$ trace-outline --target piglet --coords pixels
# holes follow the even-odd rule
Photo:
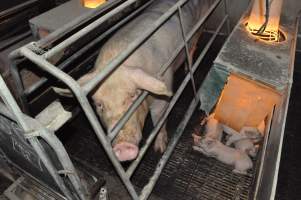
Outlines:
[[[256,157],[258,149],[255,146],[252,140],[250,139],[241,139],[243,140],[236,141],[234,144],[235,149],[239,150],[243,152],[244,152],[252,157]]]
[[[222,137],[223,129],[222,125],[214,118],[214,113],[207,117],[207,121],[205,129],[205,137],[212,138],[210,139],[215,139],[219,141],[221,141]]]
[[[210,115],[202,120],[200,124],[197,128],[195,128],[193,135],[192,133],[193,140],[195,145],[199,144],[200,140],[201,140],[202,136],[214,139],[221,141],[222,137],[223,129],[222,125],[214,118],[214,113]]]
[[[230,147],[226,146],[219,141],[208,137],[204,137],[197,146],[193,146],[193,149],[200,152],[209,157],[213,157],[222,162],[223,163],[234,166],[234,170],[233,171],[234,173],[243,174],[247,174],[247,170],[251,169],[253,166],[253,164],[251,160],[246,153],[243,152]]]
[[[261,132],[255,127],[244,127],[238,132],[235,130],[225,125],[223,125],[223,129],[225,132],[225,133],[229,134],[229,136],[227,140],[226,145],[229,146],[234,143],[241,140],[245,139],[249,139],[253,141],[254,142],[259,142],[262,138],[263,136]]]

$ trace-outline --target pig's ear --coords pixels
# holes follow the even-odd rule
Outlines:
[[[60,88],[56,87],[52,87],[55,92],[61,96],[68,97],[73,97],[73,93],[68,89]],[[84,76],[77,80],[77,81],[81,87],[83,85],[93,78],[96,74],[97,73],[91,72],[84,75]]]
[[[172,96],[172,92],[169,90],[167,88],[166,84],[162,81],[148,74],[141,69],[131,69],[127,68],[126,70],[128,75],[134,83],[137,88],[149,91],[150,92],[155,94],[160,95]]]

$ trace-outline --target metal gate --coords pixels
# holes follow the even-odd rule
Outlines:
[[[215,0],[203,16],[186,36],[183,26],[182,8],[189,0],[180,0],[157,20],[138,38],[129,45],[128,48],[107,65],[104,70],[84,85],[80,86],[75,79],[53,64],[49,63],[49,59],[57,53],[65,49],[102,24],[131,5],[135,4],[139,0],[128,0],[123,3],[105,15],[51,48],[50,50],[44,50],[39,42],[34,42],[22,47],[11,54],[13,60],[21,57],[29,60],[40,68],[64,83],[73,92],[74,96],[78,101],[101,144],[104,148],[109,158],[132,198],[133,199],[146,199],[148,198],[162,171],[173,151],[199,101],[199,97],[196,95],[186,112],[182,120],[178,125],[176,130],[171,139],[165,152],[157,165],[153,175],[138,195],[130,179],[143,157],[173,108],[185,88],[190,81],[195,88],[193,75],[196,70],[217,36],[221,31],[225,24],[227,24],[228,33],[230,28],[227,11],[227,0]],[[176,58],[179,53],[184,49],[186,53],[186,58],[189,68],[189,72],[175,93],[166,109],[155,126],[139,153],[137,158],[132,162],[126,171],[117,159],[112,149],[111,143],[116,136],[131,116],[148,95],[148,92],[144,91],[134,102],[112,130],[108,132],[104,131],[88,100],[87,95],[103,80],[108,76],[137,49],[161,27],[164,23],[170,19],[173,15],[178,15],[180,20],[180,24],[183,35],[183,40],[179,48],[174,51],[171,58],[160,69],[158,76],[161,76]],[[221,3],[222,1],[225,11],[225,15],[194,63],[193,63],[189,56],[188,42],[196,32],[209,18]],[[151,0],[139,9],[110,28],[95,40],[100,41],[134,16],[139,10],[144,8],[152,2]],[[80,182],[77,178],[76,174],[71,174],[70,179],[74,188],[79,189],[78,195],[80,199],[84,199],[84,192],[82,191]],[[15,104],[11,104],[11,98],[6,102],[9,106],[16,116],[20,116],[20,111]],[[41,135],[39,130],[34,130],[34,133],[38,132],[39,134],[31,134],[29,138],[31,142]],[[22,126],[26,132],[30,131],[27,127],[28,125],[21,118]],[[73,166],[67,154],[67,158],[68,168]],[[1,93],[2,98],[7,99],[7,93]],[[59,149],[66,153],[64,147],[60,146]],[[49,138],[50,142],[58,138]],[[45,136],[49,136],[49,132],[45,132]],[[199,89],[194,89],[197,95]],[[66,161],[60,160],[61,162],[66,164]],[[54,172],[55,168],[50,170]],[[85,48],[89,49],[89,45]],[[68,195],[68,191],[64,194]]]

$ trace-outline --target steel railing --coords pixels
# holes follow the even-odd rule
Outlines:
[[[166,121],[169,114],[187,85],[191,81],[195,95],[198,91],[194,83],[194,74],[201,62],[224,25],[229,20],[227,12],[212,36],[194,63],[192,61],[189,55],[188,43],[193,36],[202,26],[208,19],[218,6],[223,1],[226,9],[226,0],[215,0],[208,10],[187,35],[185,33],[182,22],[182,8],[189,0],[180,0],[151,25],[143,34],[129,45],[127,49],[123,51],[113,60],[98,74],[91,80],[81,87],[75,79],[47,60],[53,56],[78,40],[113,16],[137,1],[138,0],[128,0],[102,17],[57,45],[48,51],[40,55],[39,46],[35,43],[31,43],[19,49],[11,55],[14,57],[24,57],[37,65],[41,69],[47,72],[67,85],[78,101],[91,125],[101,144],[104,148],[109,158],[127,189],[133,199],[147,199],[159,177],[173,150],[184,130],[188,121],[196,107],[199,100],[198,95],[193,99],[183,119],[179,124],[173,137],[170,141],[167,149],[158,163],[154,173],[148,184],[146,184],[139,196],[130,180],[132,175],[142,159],[147,150],[161,128]],[[170,102],[143,146],[140,150],[138,156],[131,164],[126,172],[116,157],[112,149],[111,142],[117,135],[131,116],[148,95],[148,92],[144,91],[135,101],[125,113],[114,127],[107,134],[103,129],[89,102],[87,97],[89,93],[93,89],[122,63],[163,25],[167,21],[176,14],[179,16],[183,40],[179,47],[173,52],[172,56],[165,65],[163,65],[156,76],[161,76],[176,58],[182,50],[185,50],[189,71],[180,86],[175,93]],[[116,29],[120,26],[118,24],[112,29]],[[98,39],[100,40],[105,37],[101,36]],[[229,22],[228,24],[228,32],[229,30]]]

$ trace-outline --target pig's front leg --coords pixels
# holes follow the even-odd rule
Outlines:
[[[150,111],[152,119],[154,125],[156,125],[158,121],[162,115],[168,104],[167,100],[155,99],[151,105],[150,107]],[[165,151],[167,142],[168,142],[166,127],[166,123],[164,123],[160,131],[159,132],[155,141],[154,148],[155,151],[158,151],[162,153]]]

